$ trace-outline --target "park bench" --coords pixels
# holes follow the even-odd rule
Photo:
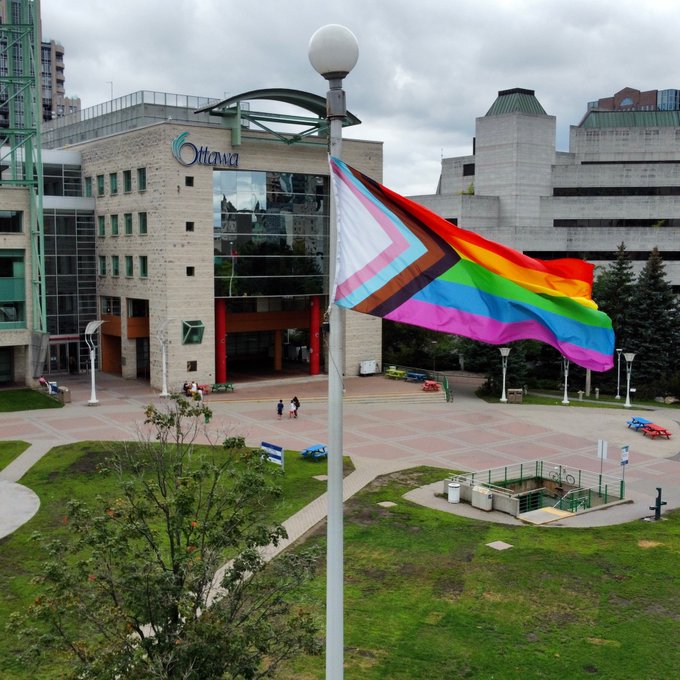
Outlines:
[[[234,392],[234,385],[230,381],[225,383],[220,383],[212,384],[211,388],[211,392],[227,392],[229,391]]]
[[[311,459],[315,461],[327,458],[327,449],[326,445],[320,444],[315,444],[300,451],[301,458],[307,458]]]
[[[407,371],[405,379],[408,382],[424,382],[427,378],[427,374],[425,373],[414,371]]]
[[[406,371],[397,368],[392,366],[390,366],[385,372],[385,376],[392,379],[396,379],[400,380],[406,378]]]
[[[664,436],[669,440],[671,433],[667,429],[657,425],[653,423],[645,424],[641,429],[644,436],[648,436],[651,438],[655,438],[660,436]]]
[[[642,417],[631,417],[631,420],[627,421],[627,425],[629,429],[634,429],[638,431],[647,425],[652,424],[652,421]]]

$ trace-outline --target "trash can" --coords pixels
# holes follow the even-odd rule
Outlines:
[[[59,387],[58,389],[60,401],[65,404],[67,403],[71,403],[71,396],[69,388],[65,387]]]
[[[460,502],[460,483],[448,483],[448,503],[456,504]]]

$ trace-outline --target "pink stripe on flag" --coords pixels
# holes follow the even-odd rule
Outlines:
[[[342,299],[374,277],[379,272],[391,265],[393,261],[409,249],[410,245],[408,241],[382,208],[366,196],[338,166],[331,162],[331,167],[334,175],[373,218],[377,224],[390,240],[391,244],[369,263],[343,281],[337,284],[335,299]],[[337,201],[340,203],[340,196]]]
[[[613,357],[566,342],[559,342],[553,333],[539,322],[530,320],[520,322],[506,323],[486,317],[465,312],[452,308],[410,299],[383,318],[418,326],[442,332],[459,335],[495,345],[501,345],[517,340],[532,339],[547,343],[559,350],[563,356],[583,367],[598,371],[606,371],[612,367]]]

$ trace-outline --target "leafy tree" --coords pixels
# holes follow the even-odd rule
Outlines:
[[[676,297],[669,282],[666,277],[664,263],[656,246],[639,276],[631,301],[631,309],[636,311],[630,315],[628,322],[630,333],[627,343],[629,351],[635,352],[634,373],[636,383],[643,385],[643,391],[651,395],[655,391],[664,391],[664,385],[678,369],[679,331],[680,314]]]
[[[502,361],[498,346],[488,344],[466,338],[460,338],[460,349],[464,357],[466,370],[487,374],[487,381],[483,390],[488,393],[494,393],[498,392],[499,396],[502,388]],[[522,387],[525,383],[527,378],[526,345],[523,341],[507,344],[512,349],[508,357],[506,375],[506,388]]]
[[[450,370],[457,364],[458,347],[460,340],[458,336],[438,332],[407,324],[383,320],[383,365],[395,364],[425,369]]]
[[[199,402],[190,402],[178,396],[161,410],[148,405],[145,422],[150,432],[147,440],[115,450],[102,474],[115,474],[120,483],[120,497],[101,501],[98,508],[87,508],[74,499],[68,506],[69,540],[41,538],[50,555],[39,581],[43,588],[27,615],[14,618],[27,645],[26,657],[37,661],[51,649],[64,653],[74,662],[66,677],[82,679],[124,678],[201,680],[272,677],[280,662],[301,652],[318,653],[315,623],[301,607],[291,607],[287,596],[312,573],[317,556],[308,552],[282,556],[269,564],[262,558],[262,550],[286,537],[282,526],[267,526],[262,519],[264,506],[277,497],[276,470],[255,451],[245,448],[195,447],[194,440],[210,410]]]

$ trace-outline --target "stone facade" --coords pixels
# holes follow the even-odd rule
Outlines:
[[[591,124],[586,119],[570,129],[569,153],[555,151],[555,117],[517,109],[476,119],[475,155],[444,159],[437,193],[411,197],[460,226],[539,258],[584,257],[600,266],[609,264],[620,243],[624,242],[637,272],[641,269],[653,247],[658,246],[666,265],[666,271],[673,286],[680,287],[680,202],[680,125],[672,124],[674,111],[662,112],[658,119],[645,112],[618,112],[615,122]],[[605,115],[593,110],[588,116]]]
[[[213,166],[198,164],[186,167],[172,155],[172,141],[187,131],[187,141],[223,153],[237,153],[240,169],[317,174],[328,174],[327,151],[322,140],[290,145],[277,142],[269,133],[245,132],[238,146],[232,146],[230,131],[216,125],[194,124],[170,120],[70,146],[81,153],[83,178],[91,184],[96,203],[95,223],[104,220],[105,236],[97,235],[97,256],[106,262],[106,273],[98,275],[98,294],[100,301],[108,297],[122,300],[119,320],[103,313],[102,346],[106,371],[106,357],[120,341],[120,372],[126,378],[136,378],[140,373],[138,344],[143,336],[129,315],[129,300],[148,300],[148,352],[151,385],[162,387],[162,350],[159,335],[167,334],[167,367],[168,389],[178,389],[186,379],[206,383],[215,382],[215,315],[213,263]],[[348,319],[345,374],[358,375],[359,361],[368,358],[381,359],[381,321],[350,314]],[[343,140],[343,159],[380,181],[382,174],[382,143]],[[182,344],[182,321],[202,321],[206,327],[201,344]],[[146,213],[147,234],[139,234],[139,213]],[[118,217],[118,235],[111,235],[111,216]],[[132,234],[125,234],[126,215],[132,215]],[[146,188],[140,188],[137,175],[142,168],[146,178]],[[147,257],[148,276],[142,276],[140,258]],[[124,173],[130,172],[132,184],[127,192],[124,183]],[[117,192],[111,193],[111,174],[117,174]],[[131,257],[134,265],[130,276],[126,270],[126,257]],[[118,257],[119,275],[111,271],[111,261]],[[98,196],[98,177],[103,177],[104,193]]]

